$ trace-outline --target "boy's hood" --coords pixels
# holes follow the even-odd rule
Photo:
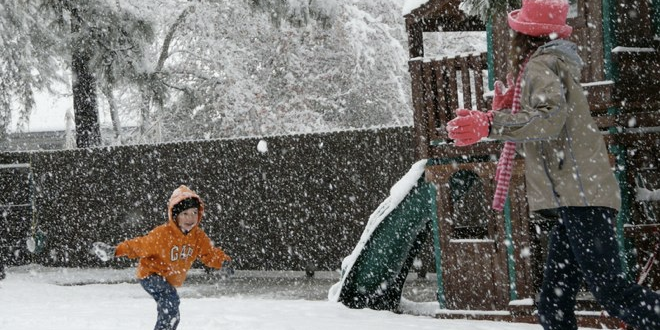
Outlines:
[[[204,204],[201,198],[193,191],[186,186],[182,185],[174,190],[169,200],[168,205],[168,218],[170,222],[174,222],[172,215],[172,210],[173,206],[185,199],[192,198],[197,199],[199,203],[198,224],[200,224],[203,216],[204,210]]]

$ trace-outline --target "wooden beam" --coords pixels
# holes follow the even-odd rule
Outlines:
[[[409,69],[411,76],[411,83],[413,110],[414,127],[415,137],[415,155],[417,160],[429,158],[429,138],[427,134],[426,125],[428,121],[428,117],[424,110],[424,93],[422,81],[423,74],[422,71],[422,63],[421,59],[409,61]]]
[[[417,20],[411,17],[407,17],[405,21],[406,21],[406,28],[408,36],[408,41],[409,55],[410,59],[424,56],[423,38],[423,32],[421,26]]]

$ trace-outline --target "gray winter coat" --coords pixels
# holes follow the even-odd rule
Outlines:
[[[489,137],[495,139],[522,143],[522,153],[525,158],[525,172],[527,188],[527,197],[530,211],[549,209],[565,206],[599,206],[620,209],[620,191],[608,158],[607,150],[603,138],[590,114],[588,102],[579,81],[580,73],[583,63],[578,54],[576,45],[566,40],[555,40],[542,46],[533,54],[524,70],[523,80],[521,84],[521,110],[513,115],[509,109],[495,112]]]

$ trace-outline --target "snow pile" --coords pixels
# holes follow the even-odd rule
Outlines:
[[[152,298],[136,283],[69,285],[73,283],[81,283],[94,278],[106,282],[118,275],[114,270],[66,269],[56,269],[37,266],[8,267],[7,279],[0,282],[0,330],[46,329],[51,330],[83,330],[152,329],[156,319],[156,305]],[[301,330],[305,329],[328,330],[352,329],[371,330],[405,329],[426,330],[539,330],[539,325],[488,321],[440,319],[364,309],[350,309],[332,302],[274,298],[266,299],[252,295],[224,296],[219,289],[213,296],[193,296],[185,291],[195,288],[191,282],[181,289],[181,321],[178,330],[214,330],[221,329],[244,330],[264,329],[273,330]],[[403,300],[402,305],[421,313],[433,311],[437,304],[412,302]],[[234,285],[231,280],[214,285]],[[255,293],[264,289],[256,286]],[[134,275],[124,273],[121,277]],[[54,283],[68,283],[63,286]],[[207,285],[210,292],[213,285]]]
[[[404,199],[408,194],[417,184],[418,180],[423,174],[427,160],[423,159],[415,163],[404,177],[397,182],[390,190],[390,196],[381,203],[374,213],[371,214],[365,229],[359,241],[351,254],[342,260],[342,276],[341,280],[330,288],[328,295],[328,299],[337,303],[345,278],[345,276],[350,273],[350,270],[375,230],[379,225]]]

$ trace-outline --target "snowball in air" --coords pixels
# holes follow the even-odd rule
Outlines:
[[[263,140],[258,141],[257,150],[262,153],[266,153],[268,150],[267,142]]]

